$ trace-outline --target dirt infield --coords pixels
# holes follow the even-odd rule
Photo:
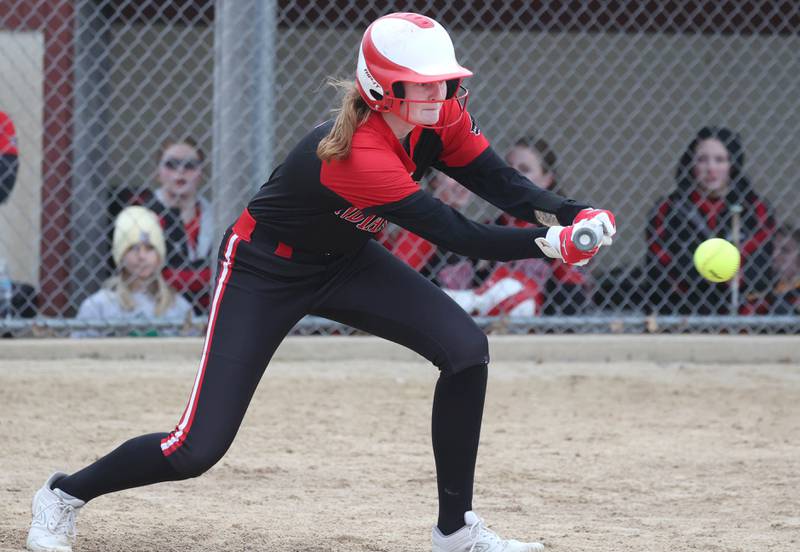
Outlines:
[[[477,478],[475,509],[502,535],[542,539],[552,552],[799,551],[800,547],[800,367],[795,363],[717,365],[643,361],[547,363],[503,360],[492,364]],[[80,513],[77,551],[272,551],[291,552],[430,551],[429,530],[435,519],[435,483],[429,435],[431,397],[436,374],[425,362],[410,360],[282,360],[271,364],[232,448],[221,462],[200,479],[130,490],[96,499]],[[2,433],[0,484],[0,550],[22,550],[27,529],[31,494],[54,469],[75,470],[139,433],[170,430],[181,413],[194,376],[196,360],[173,358],[168,360],[87,358],[25,360],[5,358],[0,369],[0,429]]]

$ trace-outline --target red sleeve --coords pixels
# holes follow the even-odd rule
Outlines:
[[[449,100],[443,107],[444,114],[440,120],[444,125],[461,117],[455,124],[448,126],[437,131],[442,141],[443,150],[438,158],[449,167],[462,167],[470,163],[489,147],[489,143],[482,133],[473,117],[467,112],[461,113],[461,108],[456,100]]]
[[[397,202],[420,190],[419,186],[413,179],[396,151],[389,145],[368,137],[357,140],[355,136],[351,153],[346,159],[323,162],[320,177],[321,183],[336,194],[345,199],[352,205],[360,209]]]
[[[751,255],[767,241],[772,235],[775,229],[775,225],[767,206],[762,200],[755,199],[753,209],[757,223],[757,229],[749,239],[742,244],[741,251],[742,255],[746,257]]]
[[[646,230],[648,245],[650,251],[660,264],[666,267],[670,266],[672,262],[672,256],[665,245],[667,234],[667,230],[665,226],[665,219],[671,207],[671,201],[668,199],[661,203],[650,220]]]
[[[13,123],[6,113],[0,111],[0,154],[5,155],[9,154],[14,155],[18,155],[16,131]]]

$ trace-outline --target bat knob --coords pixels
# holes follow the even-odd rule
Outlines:
[[[595,230],[589,227],[576,228],[573,233],[572,238],[573,242],[577,249],[584,251],[589,251],[595,248],[599,243],[600,238],[598,236]]]

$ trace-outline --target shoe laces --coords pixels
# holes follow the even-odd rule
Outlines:
[[[54,509],[52,515],[47,517],[47,527],[52,533],[66,536],[72,538],[76,536],[75,524],[77,512],[75,507],[59,501],[47,506],[47,509]]]
[[[502,539],[494,532],[486,527],[484,520],[482,518],[478,518],[476,522],[469,526],[469,535],[472,542],[469,552],[474,552],[476,547],[479,542],[489,544],[490,546],[488,550],[493,550],[495,545],[502,545],[506,542]]]

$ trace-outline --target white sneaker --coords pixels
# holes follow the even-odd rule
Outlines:
[[[72,552],[72,543],[75,539],[75,520],[78,509],[86,503],[59,490],[54,490],[50,487],[58,479],[67,474],[56,471],[34,495],[32,505],[32,513],[33,517],[27,540],[27,549],[36,552]]]
[[[544,552],[544,545],[538,542],[530,543],[525,543],[514,540],[503,540],[495,533],[487,528],[482,519],[471,511],[464,513],[465,526],[456,532],[448,536],[444,536],[436,526],[432,529],[432,552]]]

